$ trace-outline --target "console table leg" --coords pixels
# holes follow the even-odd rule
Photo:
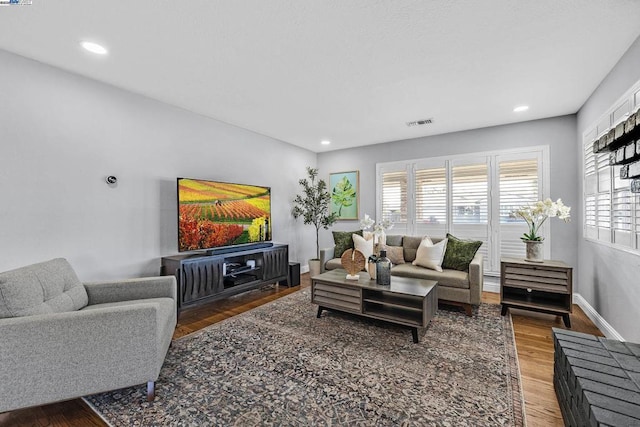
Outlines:
[[[567,328],[571,328],[571,324],[569,314],[564,314],[562,315],[564,323]]]
[[[502,306],[501,313],[502,316],[505,316],[507,312],[508,308],[509,307],[503,304]]]
[[[320,318],[323,310],[323,308],[324,307],[320,306],[318,308],[317,314],[317,318]]]
[[[415,343],[419,343],[418,330],[418,328],[414,327],[410,330],[412,330],[412,335],[414,344]]]

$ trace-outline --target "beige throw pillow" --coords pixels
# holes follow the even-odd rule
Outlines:
[[[352,234],[355,249],[359,251],[364,255],[365,259],[365,271],[368,271],[368,261],[369,257],[373,254],[373,239],[368,240],[363,237],[356,234]]]
[[[385,245],[384,248],[387,252],[387,256],[393,265],[405,264],[403,251],[404,253],[403,246],[391,246]]]
[[[439,272],[443,271],[441,266],[444,258],[448,239],[444,239],[436,244],[433,244],[432,240],[426,235],[422,240],[417,250],[416,257],[412,264],[414,265],[432,269]]]

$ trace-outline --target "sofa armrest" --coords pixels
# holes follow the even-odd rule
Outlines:
[[[483,255],[477,252],[471,262],[469,266],[470,297],[470,303],[473,305],[479,305],[481,301],[482,294],[483,288],[483,279],[484,275],[483,270]]]
[[[123,306],[40,315],[0,319],[0,394],[0,412],[92,394],[156,380],[160,370],[158,365],[157,304],[148,302]]]
[[[177,300],[177,288],[175,275],[163,276],[131,279],[125,280],[107,281],[84,283],[89,299],[89,305],[132,300],[167,297]]]
[[[327,261],[328,261],[334,258],[335,246],[333,247],[320,249],[320,255],[321,273],[324,273],[326,270],[325,266]]]

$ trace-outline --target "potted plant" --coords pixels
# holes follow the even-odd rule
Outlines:
[[[292,211],[294,219],[302,218],[304,223],[314,225],[316,232],[316,258],[309,261],[309,267],[311,276],[319,274],[321,269],[320,262],[319,233],[320,228],[327,229],[337,221],[338,217],[337,213],[329,213],[329,208],[331,200],[331,196],[327,189],[327,185],[325,181],[321,179],[317,179],[318,175],[318,168],[307,167],[308,178],[300,179],[299,183],[302,188],[302,194],[297,195],[294,200],[295,205]]]
[[[542,244],[544,237],[538,234],[539,229],[546,220],[550,217],[557,217],[567,222],[570,220],[570,207],[564,205],[561,198],[554,202],[549,198],[543,201],[537,201],[533,206],[525,206],[513,212],[514,216],[521,218],[527,223],[528,228],[528,232],[523,234],[521,238],[526,246],[526,256],[524,260],[534,262],[543,262]]]

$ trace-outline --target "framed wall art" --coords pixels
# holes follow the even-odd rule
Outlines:
[[[337,212],[339,220],[355,220],[359,219],[359,171],[344,172],[330,173],[329,188],[331,195],[331,212]]]

